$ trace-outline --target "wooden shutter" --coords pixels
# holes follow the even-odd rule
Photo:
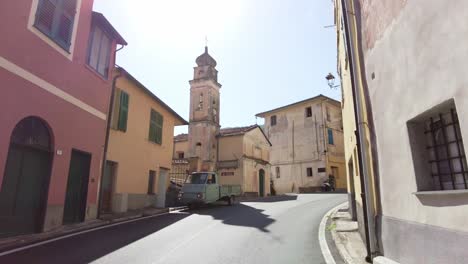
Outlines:
[[[68,50],[71,44],[71,39],[73,28],[74,18],[76,14],[76,0],[39,0],[36,14],[35,27],[48,36],[58,44],[65,49]]]
[[[120,102],[120,107],[118,125],[118,130],[124,131],[124,133],[127,129],[128,110],[129,102],[129,95],[123,91],[121,91]]]
[[[156,143],[156,126],[157,112],[151,109],[150,116],[149,137],[148,135],[148,140]]]
[[[162,144],[163,122],[163,116],[159,113],[156,111],[152,109],[151,111],[150,120],[149,137],[148,135],[149,140],[158,144]]]
[[[114,89],[116,89],[115,92],[113,103],[112,117],[111,124],[111,128],[117,130],[118,128],[119,118],[120,106],[120,102],[121,90],[117,88]]]
[[[163,116],[159,113],[157,113],[156,118],[156,143],[158,144],[162,144],[163,128]]]
[[[35,26],[45,34],[51,36],[52,34],[52,29],[54,20],[54,16],[56,9],[56,1],[46,0],[39,0],[37,9],[36,14]]]

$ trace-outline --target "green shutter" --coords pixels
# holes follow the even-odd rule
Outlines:
[[[156,124],[156,143],[158,144],[162,144],[163,125],[163,116],[161,114],[157,113]]]
[[[149,134],[148,139],[153,142],[156,142],[156,111],[152,110],[151,109],[150,115],[150,119]]]
[[[123,91],[121,91],[120,102],[120,107],[118,125],[118,130],[124,131],[124,133],[127,129],[128,110],[129,102],[129,95]]]
[[[151,110],[150,122],[149,135],[149,140],[156,143],[161,145],[162,143],[162,136],[163,120],[163,116],[159,113],[154,110]]]
[[[329,127],[328,132],[328,144],[333,145],[334,145],[334,141],[332,128],[331,130]]]
[[[113,103],[112,117],[111,124],[111,128],[117,130],[118,128],[119,117],[120,109],[120,102],[121,90],[117,88],[114,89],[116,89],[115,92]]]

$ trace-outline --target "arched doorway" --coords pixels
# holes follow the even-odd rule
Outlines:
[[[14,129],[11,135],[8,153],[0,195],[0,236],[8,236],[29,233],[40,232],[43,224],[51,168],[52,156],[52,146],[51,137],[48,126],[41,119],[34,117],[27,117],[19,122]]]
[[[262,197],[265,195],[265,171],[262,169],[260,169],[259,172],[259,196]]]

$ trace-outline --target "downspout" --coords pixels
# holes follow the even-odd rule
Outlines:
[[[355,71],[356,67],[354,48],[355,43],[351,39],[350,35],[351,30],[348,18],[348,4],[347,0],[341,0],[343,20],[345,27],[346,43],[348,52],[350,52],[349,57],[350,75],[352,83],[353,106],[355,114],[355,121],[357,128],[355,132],[357,141],[358,164],[360,169],[360,183],[363,188],[361,188],[361,194],[363,206],[364,223],[365,227],[366,245],[367,254],[366,259],[367,262],[372,263],[372,259],[376,252],[376,250],[373,209],[371,209],[372,205],[371,193],[369,179],[370,181],[370,169],[367,162],[369,157],[366,146],[366,135],[365,122],[363,114],[363,106],[360,99],[362,96],[360,86],[358,80],[361,75]],[[354,14],[354,12],[349,13]]]
[[[121,74],[120,70],[118,75],[114,76],[112,83],[111,91],[111,95],[109,105],[107,119],[106,131],[104,149],[102,162],[101,167],[101,175],[99,183],[98,205],[97,212],[97,218],[99,218],[101,214],[102,200],[102,187],[106,164],[109,139],[110,135],[110,131],[113,109],[113,105],[115,94],[116,87],[116,83],[118,78],[122,77],[122,72]],[[123,44],[120,48],[115,51],[114,56],[114,60],[115,60],[117,52],[124,48],[125,47]]]

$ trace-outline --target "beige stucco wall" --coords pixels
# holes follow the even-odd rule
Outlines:
[[[343,140],[339,137],[342,137],[341,128],[341,112],[340,106],[336,103],[332,103],[319,97],[305,102],[264,114],[265,122],[265,131],[272,144],[270,155],[271,170],[272,178],[274,182],[275,189],[279,194],[289,192],[298,192],[300,187],[308,187],[319,186],[327,179],[330,172],[331,163],[327,165],[327,153],[333,153],[331,160],[343,175],[339,178],[341,186],[345,187],[345,178]],[[328,145],[327,126],[333,127],[336,132],[334,134],[335,146]],[[270,122],[272,114],[277,116],[277,126],[271,126]],[[312,117],[305,117],[305,111],[306,107],[312,107]],[[329,109],[331,120],[326,122],[326,108],[327,104]],[[313,177],[307,177],[307,168],[312,168],[313,172]],[[276,167],[280,167],[280,177],[278,178],[276,174]],[[326,172],[318,172],[318,168],[326,168]]]
[[[126,78],[119,78],[116,84],[117,88],[129,93],[129,105],[127,131],[124,132],[111,129],[109,143],[107,159],[118,163],[115,178],[115,193],[146,194],[148,189],[149,170],[156,170],[156,176],[154,190],[158,191],[159,169],[161,167],[170,169],[172,161],[174,125],[180,122],[170,113],[147,94],[140,88]],[[162,146],[148,140],[151,108],[162,114],[164,118]]]
[[[379,157],[380,187],[382,195],[382,207],[384,216],[455,230],[468,231],[468,193],[455,195],[451,194],[418,197],[413,193],[417,191],[415,172],[408,133],[407,122],[413,118],[441,103],[454,98],[459,118],[462,136],[465,142],[465,154],[467,150],[468,132],[468,78],[466,74],[466,45],[459,37],[468,35],[468,27],[459,19],[466,16],[468,3],[464,1],[447,2],[443,1],[418,1],[409,1],[401,12],[386,29],[373,48],[365,51],[366,74],[376,129]]]
[[[178,154],[179,152],[183,152],[186,159],[187,157],[188,152],[189,148],[189,144],[188,141],[177,141],[179,142],[174,142],[173,160],[174,159],[178,159]]]
[[[236,160],[242,157],[244,153],[243,152],[243,135],[239,135],[235,136],[221,137],[219,139],[219,160],[222,161]]]

